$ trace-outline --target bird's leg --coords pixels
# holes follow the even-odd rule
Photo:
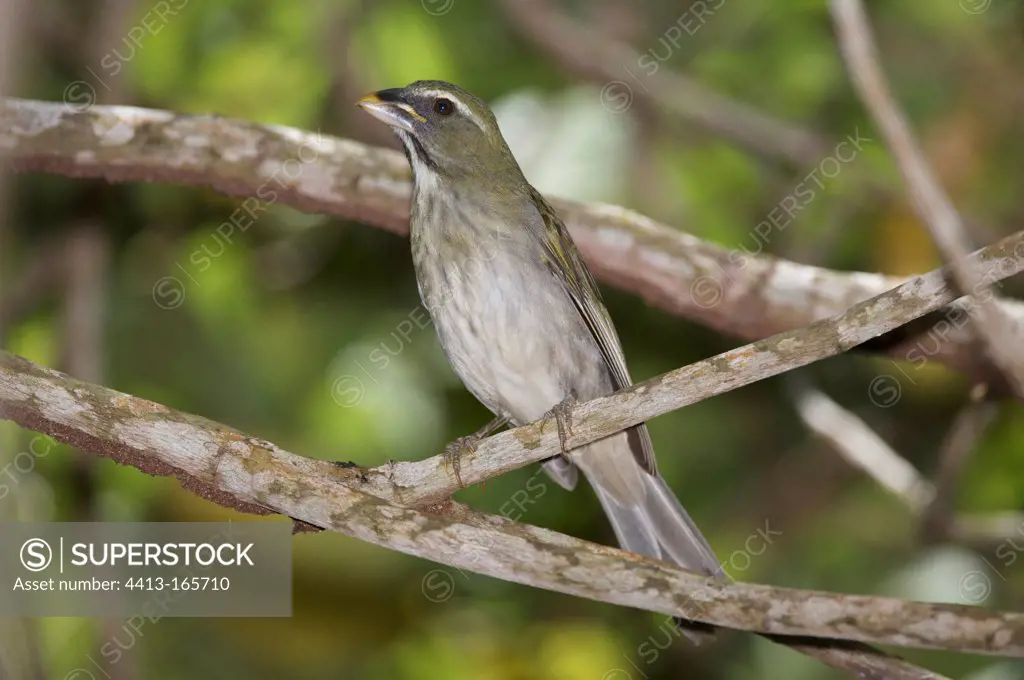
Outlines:
[[[509,418],[505,416],[497,416],[476,432],[456,439],[446,446],[444,454],[445,467],[447,471],[449,464],[453,469],[460,488],[465,488],[460,476],[460,456],[475,452],[480,441],[496,431],[509,422]]]
[[[572,409],[577,404],[576,393],[571,393],[563,401],[557,404],[546,414],[545,419],[554,418],[556,422],[561,450],[561,454],[567,457],[569,452],[567,443],[569,438],[572,434]]]

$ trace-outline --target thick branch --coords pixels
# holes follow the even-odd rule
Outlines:
[[[425,512],[393,505],[389,499],[360,491],[357,473],[288,453],[271,443],[242,435],[205,419],[170,410],[165,406],[82,382],[5,353],[0,353],[0,417],[153,474],[176,475],[187,487],[215,495],[228,506],[258,506],[372,543],[481,574],[600,601],[690,618],[716,625],[770,634],[836,638],[862,642],[1024,657],[1024,616],[959,605],[918,603],[889,598],[795,590],[754,584],[705,582],[705,578],[664,563],[446,503]]]
[[[357,219],[403,234],[407,231],[410,171],[401,153],[292,129],[208,116],[181,116],[168,112],[122,107],[95,106],[78,114],[59,104],[21,100],[0,101],[0,153],[9,153],[18,169],[120,181],[164,181],[211,188],[230,195],[251,197],[248,203],[257,216],[275,201],[302,209]],[[613,206],[554,201],[595,274],[607,282],[633,292],[662,309],[694,319],[717,330],[753,340],[825,318],[895,286],[903,280],[876,274],[838,272],[723,248],[659,224],[637,213]],[[991,379],[992,367],[971,348],[971,333],[955,329],[943,335],[941,348],[929,356],[972,374],[979,380]],[[1024,323],[1024,304],[1006,301],[998,303],[1015,319]],[[905,356],[901,348],[894,348],[893,356]]]
[[[989,291],[988,284],[973,271],[967,257],[970,250],[969,241],[962,219],[940,185],[912,134],[905,115],[896,104],[878,62],[877,51],[861,0],[833,0],[832,8],[840,46],[855,86],[882,133],[913,199],[916,211],[949,265],[954,279],[961,293],[972,296],[967,309],[990,356],[1001,369],[1018,396],[1024,397],[1024,357],[1021,353],[1021,337]]]

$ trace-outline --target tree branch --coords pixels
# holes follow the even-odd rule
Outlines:
[[[247,197],[256,217],[274,203],[284,203],[309,212],[321,212],[359,220],[402,234],[407,233],[410,171],[401,153],[283,127],[261,125],[211,116],[183,116],[168,112],[125,107],[96,106],[79,113],[59,104],[15,99],[0,101],[0,147],[10,154],[17,169],[83,177],[101,177],[111,181],[164,181],[210,188],[230,195]],[[619,207],[554,200],[594,273],[606,282],[638,294],[650,304],[751,341],[824,318],[899,284],[903,279],[876,274],[837,272],[764,256],[743,255],[706,242]],[[990,363],[971,348],[972,333],[954,328],[930,356],[988,382],[994,373]],[[1024,304],[1004,300],[997,304],[1019,322],[1024,322]],[[902,358],[907,347],[895,347],[890,354]]]
[[[930,231],[933,240],[950,266],[953,277],[961,293],[972,296],[967,310],[989,355],[1002,370],[1018,397],[1024,397],[1024,358],[1021,354],[1021,338],[988,289],[988,285],[973,271],[967,259],[970,248],[966,230],[959,215],[932,172],[922,151],[914,139],[905,115],[896,105],[878,62],[877,51],[861,0],[833,0],[831,6],[840,46],[854,85],[886,140],[912,197],[917,214]]]
[[[997,405],[989,401],[980,401],[985,390],[974,390],[971,402],[955,421],[939,456],[940,468],[934,484],[924,479],[913,465],[894,450],[853,413],[844,409],[821,391],[806,386],[795,394],[797,410],[807,426],[823,438],[847,461],[863,470],[884,488],[898,497],[919,520],[920,534],[923,540],[933,542],[948,540],[980,550],[994,550],[995,544],[1007,541],[1024,523],[1024,514],[1010,512],[987,515],[956,515],[952,496],[959,473],[968,455],[985,427],[997,414]]]
[[[946,677],[920,667],[860,643],[843,643],[836,641],[805,640],[799,641],[791,637],[763,636],[773,641],[782,644],[833,667],[849,671],[859,680],[951,680]]]
[[[984,385],[978,385],[972,391],[969,401],[960,411],[949,430],[938,455],[938,464],[933,483],[935,494],[930,504],[926,507],[920,523],[920,533],[926,541],[942,541],[954,534],[962,538],[971,538],[969,531],[972,522],[987,529],[975,543],[992,548],[988,528],[1000,522],[972,520],[968,518],[957,518],[955,511],[955,494],[961,473],[971,453],[987,428],[998,414],[998,404],[988,399]],[[1002,541],[1024,522],[1024,517],[1017,513],[1013,513],[1014,520],[1009,526],[1009,530],[1001,535],[995,541]],[[1003,517],[1004,521],[1012,515],[1008,514]]]
[[[644,69],[641,56],[630,47],[578,25],[551,5],[548,0],[503,0],[499,5],[522,34],[577,75],[606,83],[602,98],[622,96],[626,109],[636,96],[664,107],[688,121],[763,157],[779,157],[797,167],[816,165],[828,152],[831,145],[814,133],[785,121],[776,119],[742,103],[729,99],[687,76],[658,68],[638,76],[634,71]],[[625,110],[606,100],[605,105],[617,111]]]
[[[861,469],[881,486],[901,500],[915,514],[920,514],[935,495],[935,489],[920,474],[912,464],[894,450],[857,415],[845,409],[819,389],[809,386],[804,386],[795,390],[794,400],[797,411],[806,426],[824,440],[850,464]]]
[[[6,353],[0,353],[0,417],[152,474],[176,476],[186,488],[235,508],[276,512],[377,545],[493,577],[604,602],[686,617],[718,626],[769,634],[850,640],[858,642],[1024,657],[1024,615],[959,605],[916,603],[894,598],[835,594],[739,583],[722,584],[662,562],[569,537],[556,532],[478,513],[449,501],[425,511],[400,507],[362,489],[357,474],[326,462],[302,458],[267,442],[249,437],[202,418],[170,410],[165,406],[82,382]],[[834,657],[844,651],[828,650]]]
[[[941,269],[913,279],[892,290],[854,306],[842,314],[744,346],[641,382],[617,393],[576,406],[569,416],[572,426],[565,443],[573,449],[658,416],[748,384],[839,354],[953,301],[954,295]],[[556,424],[542,421],[493,436],[481,442],[476,451],[460,457],[460,479],[469,486],[527,464],[560,454]],[[396,463],[369,471],[365,483],[374,495],[396,493],[394,500],[403,505],[421,505],[445,498],[459,488],[446,469],[443,455],[421,461]],[[989,281],[1000,280],[1024,269],[1024,231],[980,251],[971,257]]]

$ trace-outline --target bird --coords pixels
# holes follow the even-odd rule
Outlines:
[[[401,88],[384,89],[362,97],[356,104],[391,128],[400,140],[413,173],[410,227],[411,252],[419,292],[450,365],[469,391],[496,417],[477,433],[457,439],[448,450],[455,455],[506,424],[522,425],[555,415],[564,447],[568,413],[574,403],[607,395],[633,384],[618,335],[594,279],[565,226],[550,204],[527,180],[502,135],[496,117],[484,101],[456,85],[440,80],[419,80]],[[716,580],[729,580],[709,544],[658,471],[652,441],[644,423],[612,436],[566,452],[544,463],[544,470],[559,485],[572,492],[581,471],[598,497],[621,549],[673,563]]]

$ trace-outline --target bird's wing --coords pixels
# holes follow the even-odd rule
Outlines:
[[[562,221],[543,197],[534,189],[532,196],[545,228],[542,233],[546,262],[553,274],[564,286],[569,296],[598,345],[611,375],[616,391],[632,385],[619,339],[598,287]],[[627,431],[632,452],[643,469],[653,475],[657,475],[657,467],[652,443],[645,424],[641,424]]]

